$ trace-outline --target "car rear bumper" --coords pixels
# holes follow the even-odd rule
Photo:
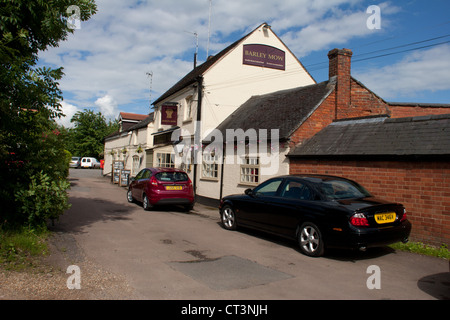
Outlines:
[[[152,205],[193,205],[194,203],[194,198],[159,198],[148,199]]]
[[[407,220],[396,226],[381,228],[352,228],[347,237],[339,237],[340,239],[334,238],[334,243],[330,243],[329,247],[343,247],[362,250],[372,247],[378,247],[400,242],[407,242],[409,238],[412,227],[411,223]]]
[[[195,200],[194,195],[190,192],[186,190],[180,191],[171,191],[153,190],[150,192],[148,192],[149,196],[149,200],[150,204],[158,206],[159,205],[193,205]]]

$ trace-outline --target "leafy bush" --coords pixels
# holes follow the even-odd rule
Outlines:
[[[66,24],[69,14],[66,9],[70,4],[80,7],[80,19],[85,22],[98,10],[94,0],[65,0],[43,1],[15,0],[17,1],[1,1],[0,26],[0,178],[1,184],[0,189],[0,226],[2,230],[15,229],[23,224],[43,224],[46,219],[59,216],[67,206],[67,197],[65,193],[68,183],[64,181],[68,173],[68,162],[60,132],[53,120],[64,116],[61,103],[63,96],[58,82],[63,76],[63,68],[38,67],[38,53],[51,47],[55,47],[74,31]],[[49,208],[49,212],[45,213],[45,208]]]
[[[49,176],[41,171],[37,174],[31,177],[31,181],[27,190],[20,190],[15,193],[15,200],[21,204],[20,213],[25,223],[26,224],[31,227],[41,227],[46,225],[48,219],[58,219],[61,214],[67,209],[69,208],[67,189],[70,187],[70,183],[66,180],[51,180]]]

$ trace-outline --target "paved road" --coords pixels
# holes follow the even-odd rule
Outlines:
[[[106,270],[125,277],[134,290],[136,299],[284,299],[410,299],[417,300],[450,299],[450,281],[449,264],[447,260],[394,251],[388,248],[374,249],[364,253],[344,251],[332,251],[327,257],[313,258],[302,255],[297,249],[295,243],[251,231],[226,231],[220,225],[217,209],[198,205],[188,214],[176,208],[145,212],[139,204],[129,204],[126,200],[126,190],[115,185],[100,175],[100,170],[71,170],[70,175],[72,186],[70,193],[72,208],[62,216],[56,227],[74,238],[86,256]]]

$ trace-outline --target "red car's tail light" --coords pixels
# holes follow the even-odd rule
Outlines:
[[[357,227],[365,226],[369,226],[369,223],[367,219],[364,214],[360,213],[355,213],[350,219],[350,223],[354,226],[359,226]]]
[[[154,186],[157,186],[158,185],[158,181],[157,180],[153,175],[150,180],[150,184]]]

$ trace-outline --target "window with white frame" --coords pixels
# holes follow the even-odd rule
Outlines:
[[[203,178],[212,179],[218,179],[219,164],[218,163],[218,155],[213,155],[209,153],[203,153],[202,170],[202,176]]]
[[[134,155],[132,159],[132,176],[136,175],[139,171],[140,167],[140,160],[141,160],[139,156],[135,155]]]
[[[169,153],[157,153],[156,159],[157,165],[157,167],[175,167],[174,160],[174,155]]]
[[[184,109],[184,119],[185,121],[193,119],[192,118],[192,113],[193,101],[193,97],[194,96],[190,95],[185,98]]]
[[[138,143],[138,130],[133,130],[132,133],[132,137],[133,145],[137,145]]]
[[[257,157],[252,157],[246,156],[243,160],[243,162],[240,167],[240,182],[243,184],[258,184],[259,182],[259,173],[260,169],[259,164],[259,158]]]

